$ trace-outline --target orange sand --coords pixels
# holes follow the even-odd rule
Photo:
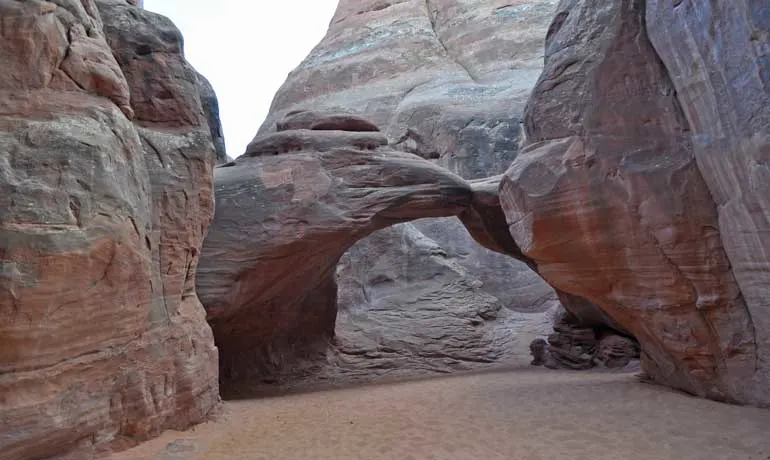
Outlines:
[[[227,402],[220,417],[186,432],[168,432],[158,439],[110,457],[114,460],[281,460],[285,459],[320,460],[433,460],[503,460],[770,460],[770,410],[733,406],[694,398],[665,388],[637,382],[633,374],[555,371],[527,369],[378,385],[260,399]]]

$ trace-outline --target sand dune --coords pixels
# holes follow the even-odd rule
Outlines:
[[[571,372],[525,369],[392,384],[384,384],[259,399],[227,402],[217,419],[186,432],[169,432],[154,441],[112,456],[112,460],[268,460],[299,459],[332,460],[454,460],[554,460],[770,460],[770,410],[733,406],[691,397],[662,387],[639,383],[632,373]]]

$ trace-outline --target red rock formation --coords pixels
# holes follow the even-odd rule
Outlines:
[[[705,64],[704,76],[730,62],[705,63],[688,50],[689,38],[672,41],[664,37],[679,30],[689,35],[710,4],[690,2],[677,8],[689,11],[688,26],[652,25],[659,46],[670,52],[665,66],[647,37],[645,1],[607,2],[596,0],[562,1],[546,40],[546,66],[528,105],[526,121],[528,144],[505,175],[501,187],[501,200],[513,237],[544,278],[557,289],[586,298],[642,342],[644,369],[654,380],[699,395],[721,400],[759,404],[770,403],[761,345],[767,333],[763,326],[763,288],[743,289],[735,274],[748,288],[767,275],[767,256],[759,254],[767,241],[761,209],[763,184],[747,179],[762,169],[744,167],[762,148],[762,142],[746,142],[751,125],[749,113],[737,108],[741,101],[757,98],[767,101],[767,85],[738,99],[717,88],[705,91],[682,73]],[[734,146],[734,157],[725,157],[715,145],[703,146],[702,131],[721,130],[720,146]],[[723,6],[725,33],[741,34],[745,24],[734,19],[747,16]],[[650,2],[650,18],[674,18],[670,3]],[[734,120],[730,131],[718,127],[735,112],[747,115]],[[700,50],[719,49],[715,41],[699,42]],[[731,172],[747,171],[746,180],[729,180]],[[750,74],[746,82],[762,82],[761,74]],[[751,276],[745,269],[750,260],[758,261]],[[720,82],[723,88],[736,88],[740,81]],[[763,61],[750,57],[730,58],[745,63]],[[726,95],[722,104],[695,101],[716,101],[714,94]],[[731,8],[746,8],[746,2],[730,3]],[[725,249],[739,262],[736,271]],[[669,75],[673,72],[681,85],[676,88]],[[761,119],[768,111],[766,103],[757,114]],[[743,193],[733,195],[718,184]]]
[[[298,129],[256,138],[249,148],[249,152],[215,171],[217,210],[213,224],[204,244],[198,275],[198,291],[205,306],[220,350],[224,379],[236,378],[246,374],[269,375],[273,370],[328,344],[333,337],[337,308],[335,266],[345,251],[358,240],[378,229],[417,218],[453,215],[468,207],[472,191],[464,180],[416,156],[382,147],[364,148],[338,144],[357,136],[377,137],[378,133]],[[281,135],[282,143],[297,147],[275,152],[276,135]],[[330,140],[339,143],[329,146]]]
[[[647,31],[652,43],[667,69],[692,134],[694,152],[698,166],[716,206],[721,239],[734,276],[751,318],[756,354],[754,381],[745,383],[747,390],[745,401],[770,405],[770,6],[763,0],[718,0],[711,2],[682,2],[676,7],[664,1],[647,0]]]
[[[0,207],[0,454],[4,459],[46,458],[71,452],[82,457],[107,445],[139,441],[168,428],[184,428],[202,419],[218,402],[217,353],[193,286],[199,246],[212,215],[211,172],[215,156],[197,93],[197,80],[181,56],[181,36],[166,19],[116,1],[61,0],[54,2],[0,1],[4,40],[0,41]],[[162,107],[151,101],[164,94]]]
[[[524,104],[542,68],[542,45],[556,0],[503,1],[409,0],[403,1],[341,0],[325,37],[287,79],[275,97],[270,112],[259,133],[265,135],[282,128],[285,115],[294,112],[354,113],[375,121],[394,148],[428,158],[469,180],[503,173],[518,152]],[[391,330],[394,337],[413,337],[405,342],[433,348],[432,339],[425,341],[424,327],[414,318],[443,317],[447,320],[443,333],[469,345],[463,353],[435,354],[417,367],[447,372],[465,356],[496,356],[501,362],[525,351],[529,336],[518,346],[497,338],[492,346],[478,349],[476,337],[522,323],[524,316],[541,323],[558,301],[555,292],[524,264],[514,259],[481,248],[455,218],[425,220],[393,228],[358,243],[340,264],[339,277],[340,334],[349,338],[345,351],[384,342],[378,336],[364,337],[368,331]],[[478,325],[456,321],[460,307],[436,301],[440,293],[452,291],[457,299],[475,299],[466,304],[468,312],[484,309],[492,302],[502,308],[498,317]],[[414,362],[412,350],[421,346],[394,346],[379,354],[393,356],[393,362]],[[511,241],[501,212],[499,232]],[[416,266],[433,274],[432,278],[415,276]],[[368,264],[366,254],[376,254],[378,264]],[[359,326],[364,320],[377,325],[360,331]],[[355,312],[357,324],[347,320],[347,311]],[[497,197],[496,183],[489,187]],[[547,333],[548,325],[537,334]]]
[[[375,119],[393,145],[438,162],[469,178],[497,173],[500,165],[516,158],[502,183],[502,201],[514,240],[507,239],[492,222],[503,222],[495,207],[487,207],[484,222],[471,206],[460,213],[467,227],[486,247],[520,257],[555,287],[564,306],[585,325],[607,325],[638,337],[644,348],[644,368],[654,380],[715,399],[766,405],[770,399],[768,314],[767,186],[768,90],[766,11],[757,1],[688,2],[563,0],[547,33],[544,19],[555,2],[459,2],[452,0],[385,2],[341,1],[326,37],[291,75],[276,96],[262,135],[281,128],[276,121],[295,110],[351,110]],[[539,67],[539,42],[545,34],[547,62],[526,112],[526,150],[519,156],[518,112]],[[414,225],[447,248],[467,249],[450,223]],[[361,294],[375,292],[364,276],[363,257],[352,257],[340,273],[362,285]],[[520,272],[510,266],[484,273],[484,282],[493,285],[495,276],[515,279]],[[475,184],[474,202],[496,201],[498,195],[484,196],[492,180]],[[408,269],[397,273],[392,264],[376,266],[388,280],[408,279]],[[475,255],[462,261],[465,267],[490,267],[493,257]],[[402,241],[419,242],[404,229],[390,233],[394,249]],[[277,137],[261,139],[282,152],[296,148]],[[510,282],[489,290],[502,297]],[[378,254],[383,241],[372,239],[371,250]],[[393,260],[412,252],[393,250]]]

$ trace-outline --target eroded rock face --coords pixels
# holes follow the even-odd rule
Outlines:
[[[377,232],[360,245],[356,245],[347,252],[338,266],[339,306],[335,340],[322,369],[318,370],[318,376],[331,382],[369,381],[381,378],[413,377],[478,369],[494,365],[524,365],[528,360],[527,343],[549,327],[548,308],[534,303],[531,312],[518,312],[505,308],[499,299],[485,292],[483,283],[445,251],[443,247],[420,232],[414,225],[406,224],[399,229],[393,228]],[[511,290],[523,287],[514,285]]]
[[[395,149],[407,151],[431,160],[470,180],[503,173],[514,159],[522,139],[523,107],[542,67],[542,44],[556,1],[524,1],[480,0],[468,3],[451,0],[364,1],[341,0],[325,38],[291,74],[274,99],[269,116],[260,129],[261,135],[285,129],[284,123],[302,123],[293,127],[308,129],[313,112],[355,114],[373,120]],[[544,313],[558,304],[555,292],[524,264],[512,258],[481,247],[456,218],[424,220],[384,231],[391,243],[386,244],[378,237],[356,243],[357,254],[378,254],[380,262],[372,268],[359,256],[346,258],[338,275],[342,285],[360,283],[362,273],[401,280],[409,279],[408,269],[401,261],[405,254],[417,254],[422,249],[403,247],[416,241],[413,232],[418,231],[441,248],[449,265],[459,267],[461,274],[442,263],[446,279],[463,279],[462,285],[473,286],[461,296],[489,295],[511,312],[538,315],[541,322]],[[440,318],[435,302],[419,301],[424,285],[410,292],[411,285],[398,281],[405,304]],[[353,305],[348,302],[368,302],[364,295],[339,292],[341,310],[366,306],[375,315],[383,308],[372,303]],[[402,335],[421,334],[416,322],[402,321],[392,314],[392,328]],[[445,288],[437,277],[433,287],[437,292]],[[500,233],[506,233],[504,216],[500,215]],[[489,187],[497,197],[497,184],[489,183]],[[475,350],[478,354],[496,353],[490,350]],[[391,293],[390,306],[398,303]],[[447,309],[447,319],[455,314]]]
[[[417,218],[455,215],[467,208],[471,200],[471,187],[463,179],[417,156],[384,147],[363,149],[354,145],[317,149],[318,142],[337,132],[338,139],[349,139],[350,135],[377,135],[372,133],[301,129],[279,132],[286,143],[296,146],[296,151],[266,153],[258,148],[215,171],[216,197],[216,216],[203,248],[201,263],[198,269],[198,291],[205,306],[221,353],[223,379],[235,379],[245,374],[270,375],[277,368],[324,349],[333,337],[337,310],[337,289],[334,277],[336,264],[349,247],[375,230]],[[251,146],[265,145],[264,139],[276,136],[269,134],[255,139]]]
[[[493,363],[525,361],[526,342],[549,329],[549,292],[532,297],[532,310],[526,314],[507,310],[498,299],[481,290],[483,284],[436,243],[411,225],[390,228],[373,235],[365,244],[357,243],[375,230],[418,218],[459,215],[481,244],[514,257],[521,254],[505,227],[496,187],[490,179],[470,183],[420,157],[381,145],[365,146],[356,143],[360,137],[382,138],[369,120],[338,114],[292,114],[278,124],[283,131],[256,137],[242,157],[216,170],[217,214],[204,246],[197,284],[221,351],[223,377],[229,391],[239,386],[230,383],[256,378],[294,388],[328,383],[335,384],[472,369]],[[363,130],[359,131],[330,130],[332,126]]]
[[[550,0],[523,1],[485,0],[462,2],[455,0],[409,0],[405,1],[341,0],[326,36],[298,68],[293,71],[275,97],[268,117],[259,133],[273,131],[277,121],[296,109],[329,110],[339,109],[369,117],[402,149],[430,158],[441,158],[441,163],[465,178],[477,178],[503,172],[515,156],[520,138],[521,111],[542,67],[542,43],[556,3]]]
[[[299,129],[290,131],[284,131],[260,136],[251,142],[247,147],[245,155],[252,156],[276,155],[294,152],[309,151],[325,152],[346,147],[351,147],[363,150],[374,150],[387,145],[387,140],[382,134],[374,132],[355,132],[324,130]]]
[[[226,163],[229,159],[227,154],[223,130],[219,114],[219,105],[217,97],[213,87],[207,79],[202,75],[197,73],[201,101],[210,131],[211,138],[215,148],[217,164],[221,164]]]
[[[0,222],[0,450],[4,458],[47,458],[72,452],[85,457],[104,446],[145,439],[167,428],[184,428],[202,419],[218,402],[217,356],[211,333],[193,287],[198,248],[212,215],[211,176],[214,154],[194,80],[176,81],[167,94],[180,110],[160,121],[147,116],[140,82],[169,80],[173,68],[185,68],[178,32],[164,19],[123,3],[62,0],[54,2],[0,1],[4,40],[0,41]],[[158,32],[175,32],[155,41],[141,58],[121,49],[132,39],[139,43]],[[153,63],[140,71],[135,59]]]
[[[757,258],[766,239],[759,227],[768,221],[757,206],[763,185],[751,180],[750,158],[761,151],[761,143],[751,142],[749,117],[737,101],[766,97],[766,81],[758,96],[751,92],[703,107],[699,101],[711,100],[719,89],[700,94],[695,83],[678,66],[691,68],[689,39],[668,40],[665,34],[706,30],[702,24],[695,27],[696,10],[711,7],[688,2],[690,26],[675,26],[670,2],[650,2],[649,19],[668,18],[669,25],[653,25],[659,47],[669,47],[668,70],[647,38],[645,1],[607,2],[595,0],[563,0],[546,38],[546,66],[526,110],[527,146],[506,173],[501,186],[501,199],[511,233],[525,255],[534,260],[540,273],[553,287],[589,301],[642,342],[644,370],[655,380],[695,394],[721,400],[764,404],[768,403],[767,381],[762,381],[761,338],[766,332],[754,317],[762,308],[761,289],[744,291],[737,279],[728,252],[744,263]],[[723,133],[719,145],[703,146],[700,133],[720,125],[735,109],[746,114],[746,122]],[[760,269],[740,279],[750,287],[767,272]],[[714,172],[747,171],[745,179],[728,180]],[[685,92],[681,96],[668,74],[673,72]],[[714,187],[728,182],[735,195]],[[726,30],[743,27],[725,19]],[[726,63],[720,63],[700,75],[721,69]],[[737,256],[752,247],[752,258]],[[737,91],[739,81],[724,84]],[[733,59],[744,61],[736,47]],[[725,17],[740,13],[724,9]],[[732,157],[721,154],[723,150],[734,152]],[[742,228],[753,215],[754,223]],[[708,161],[709,154],[722,158]],[[767,113],[767,104],[758,113]]]
[[[694,151],[700,171],[716,204],[720,235],[734,276],[751,318],[756,354],[754,381],[746,397],[747,401],[770,405],[770,6],[761,0],[718,0],[714,2],[681,2],[677,7],[660,0],[647,0],[647,29],[651,42],[667,68],[692,134]]]

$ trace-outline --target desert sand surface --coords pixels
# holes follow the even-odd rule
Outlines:
[[[167,432],[160,438],[112,456],[111,460],[281,460],[285,459],[340,460],[460,460],[557,460],[770,460],[770,410],[728,405],[699,399],[659,386],[642,383],[631,373],[549,371],[540,367],[399,383],[368,385],[351,388],[227,402],[215,419],[185,432]]]

